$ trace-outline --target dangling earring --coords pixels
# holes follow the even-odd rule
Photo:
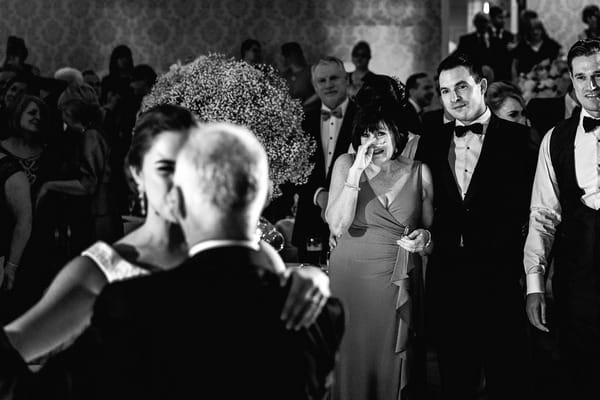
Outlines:
[[[141,216],[145,217],[146,215],[146,199],[145,192],[140,188],[138,188],[138,193],[140,208],[140,212]]]

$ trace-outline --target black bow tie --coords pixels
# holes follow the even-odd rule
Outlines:
[[[339,107],[335,109],[331,111],[330,111],[323,109],[321,111],[321,117],[323,121],[327,121],[328,120],[333,116],[339,119],[341,119],[343,115],[342,116],[342,111],[341,107]]]
[[[483,132],[483,124],[479,123],[464,126],[456,125],[455,128],[455,135],[458,137],[463,137],[466,133],[466,132],[470,131],[475,134],[481,135]]]
[[[593,131],[598,127],[600,126],[600,119],[596,119],[588,117],[584,117],[583,120],[583,127],[586,133],[589,132]]]

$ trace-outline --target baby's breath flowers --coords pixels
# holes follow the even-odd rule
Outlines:
[[[273,183],[275,197],[280,194],[279,185],[285,182],[300,184],[306,183],[313,166],[308,160],[315,148],[315,142],[301,129],[301,123],[304,116],[301,105],[298,100],[291,99],[286,84],[271,66],[263,65],[257,67],[219,54],[210,54],[185,65],[177,64],[173,65],[168,72],[159,77],[151,93],[146,96],[142,105],[142,111],[156,105],[166,103],[179,105],[187,108],[197,116],[200,121],[224,121],[246,126],[253,131],[265,148],[269,159],[270,177]]]

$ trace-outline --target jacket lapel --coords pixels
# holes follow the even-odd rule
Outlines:
[[[460,193],[460,189],[457,182],[453,170],[455,166],[450,164],[449,157],[450,145],[453,139],[455,123],[451,122],[444,125],[444,141],[442,144],[441,149],[440,160],[447,160],[442,163],[441,173],[442,175],[442,181],[449,196],[451,198],[458,202],[462,202],[462,197]]]
[[[501,136],[499,132],[498,133],[500,122],[497,116],[492,115],[488,126],[480,155],[464,199],[465,204],[468,204],[485,183],[486,179],[489,179],[490,175],[486,172],[491,168],[493,168],[494,153],[500,148],[499,143],[495,143]]]

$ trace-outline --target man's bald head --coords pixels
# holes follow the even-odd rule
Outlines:
[[[202,218],[207,208],[224,216],[244,216],[257,220],[266,200],[268,188],[268,164],[266,152],[253,133],[243,127],[225,123],[210,123],[202,125],[191,132],[177,159],[174,182],[181,191],[190,214],[194,217]]]

